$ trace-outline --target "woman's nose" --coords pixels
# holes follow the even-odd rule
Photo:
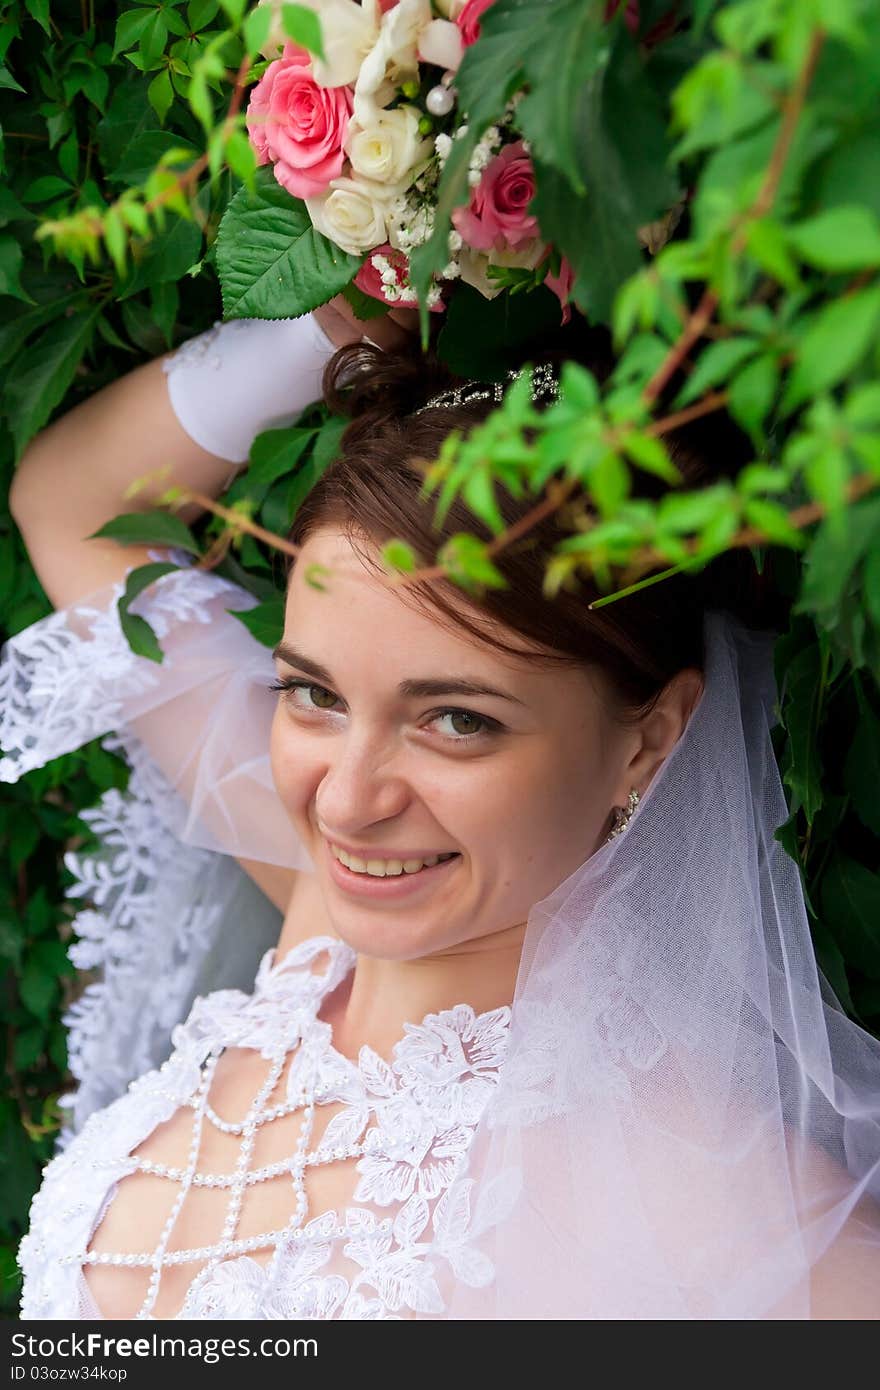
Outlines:
[[[394,763],[394,756],[374,743],[342,739],[334,749],[316,793],[316,811],[322,824],[340,834],[355,837],[359,828],[393,817],[405,807],[408,797],[406,785]]]

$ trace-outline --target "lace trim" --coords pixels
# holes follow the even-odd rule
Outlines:
[[[12,637],[3,647],[0,670],[0,782],[10,782],[103,734],[102,747],[124,753],[133,770],[125,793],[111,788],[79,816],[97,833],[98,847],[87,853],[68,851],[63,862],[73,878],[65,897],[88,902],[71,921],[77,937],[67,953],[77,969],[99,973],[62,1018],[68,1032],[69,1068],[78,1086],[60,1101],[68,1113],[58,1144],[63,1149],[88,1116],[120,1095],[130,1080],[168,1056],[170,1030],[185,1016],[201,984],[201,975],[222,934],[230,899],[241,896],[243,873],[229,857],[183,844],[177,836],[187,809],[139,741],[127,731],[112,732],[125,696],[156,686],[162,671],[133,653],[120,627],[116,602],[124,591],[124,580],[107,588],[111,597],[103,609],[85,601],[55,612]],[[192,571],[192,557],[179,550],[150,550],[152,560],[170,560],[182,568],[162,578],[131,605],[152,624],[161,640],[177,621],[209,622],[208,601],[225,592],[251,605],[255,600],[244,590],[211,573]],[[243,980],[251,976],[267,939],[255,929],[252,951],[242,965]],[[279,919],[272,908],[270,926]]]
[[[51,614],[7,640],[0,658],[0,763],[0,782],[15,783],[21,776],[115,728],[120,721],[125,697],[156,687],[162,675],[155,663],[134,654],[121,629],[117,605],[126,585],[124,580],[107,588],[111,599],[102,607],[92,607],[88,599]],[[147,618],[161,640],[176,622],[211,622],[207,602],[223,592],[245,599],[250,607],[257,601],[244,590],[214,574],[192,570],[192,558],[179,550],[149,551],[150,558],[179,564],[180,570],[165,575],[132,603],[130,611]],[[166,655],[163,666],[169,670],[174,658]]]
[[[175,1052],[161,1068],[140,1078],[114,1106],[92,1116],[74,1143],[48,1166],[19,1255],[26,1276],[23,1317],[70,1316],[82,1293],[80,1267],[98,1219],[118,1180],[145,1163],[130,1154],[162,1121],[204,1089],[203,1067],[225,1046],[256,1047],[277,1060],[298,1043],[288,1074],[287,1091],[292,1100],[310,1082],[319,1104],[340,1100],[343,1106],[306,1160],[320,1163],[345,1155],[344,1140],[360,1149],[353,1202],[400,1208],[388,1218],[357,1204],[304,1221],[298,1210],[287,1229],[245,1242],[245,1248],[274,1245],[273,1257],[265,1266],[250,1258],[233,1238],[191,1282],[178,1318],[291,1317],[387,1318],[409,1313],[441,1314],[445,1305],[437,1280],[436,1257],[445,1262],[455,1278],[478,1288],[492,1280],[494,1267],[473,1241],[510,1212],[519,1192],[514,1173],[487,1187],[471,1211],[473,1180],[467,1174],[467,1157],[474,1127],[494,1091],[508,1048],[511,1010],[505,1007],[478,1015],[466,1004],[426,1016],[420,1025],[408,1024],[388,1063],[365,1046],[354,1063],[333,1048],[330,1027],[316,1016],[321,1001],[355,965],[355,953],[334,938],[320,937],[300,944],[276,965],[274,951],[265,953],[252,996],[226,990],[196,1001],[187,1022],[174,1031]],[[92,1255],[93,1263],[143,1264],[145,1256]],[[319,1272],[340,1255],[357,1270],[352,1276]],[[172,1263],[207,1257],[202,1250],[173,1252]],[[324,951],[331,959],[324,975],[308,967]],[[150,1164],[162,1176],[177,1181],[177,1171]],[[198,1174],[204,1185],[226,1175]]]

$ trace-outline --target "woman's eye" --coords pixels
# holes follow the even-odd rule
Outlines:
[[[299,709],[311,708],[325,710],[330,709],[337,699],[330,691],[323,687],[305,681],[288,678],[283,678],[268,687],[270,691],[286,692],[291,694],[295,691],[301,690],[306,691],[310,701],[309,705],[299,701],[290,701]],[[329,703],[322,703],[320,698],[315,702],[311,703],[311,696],[313,692],[318,692],[320,697],[326,697]]]
[[[448,744],[462,744],[484,738],[500,730],[501,725],[487,716],[463,709],[451,708],[435,712],[426,723],[435,725],[444,720],[450,721],[447,731],[439,736]],[[336,696],[325,688],[301,679],[284,677],[267,687],[271,691],[285,692],[294,708],[307,713],[311,711],[330,711],[337,700]],[[293,693],[301,690],[306,692],[307,702],[292,699]]]
[[[442,712],[435,716],[435,722],[448,719],[453,732],[452,737],[455,742],[462,742],[469,741],[491,731],[491,722],[486,717],[470,711],[454,709]]]

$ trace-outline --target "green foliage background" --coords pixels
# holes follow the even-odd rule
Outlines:
[[[452,441],[435,471],[442,502],[458,491],[494,531],[493,477],[540,489],[555,472],[590,498],[598,521],[560,546],[550,585],[584,572],[613,591],[615,571],[646,546],[670,567],[720,552],[751,526],[758,560],[774,546],[793,616],[776,649],[783,707],[776,745],[792,813],[780,836],[801,867],[818,959],[848,1013],[880,1033],[880,387],[876,384],[880,338],[880,13],[870,0],[691,0],[674,11],[686,24],[671,32],[669,0],[643,0],[638,49],[619,15],[606,25],[604,0],[497,0],[457,82],[470,129],[449,159],[438,189],[438,225],[413,264],[421,288],[445,261],[449,211],[466,196],[467,160],[480,133],[524,90],[518,117],[533,149],[540,227],[573,263],[577,305],[614,329],[621,363],[606,388],[574,369],[567,378],[568,406],[548,412],[530,444],[528,395],[514,387],[491,425],[463,447]],[[230,101],[243,62],[256,62],[265,27],[240,0],[171,0],[101,5],[92,0],[21,0],[0,5],[0,372],[0,498],[27,443],[48,421],[134,366],[203,330],[220,315],[221,289],[228,315],[299,313],[328,297],[355,267],[303,232],[302,212],[252,160]],[[88,845],[89,829],[77,814],[128,775],[120,761],[94,744],[4,787],[0,808],[0,934],[4,1075],[0,1106],[0,1308],[16,1308],[15,1246],[58,1127],[57,1096],[67,1083],[62,1011],[79,986],[65,953],[71,933],[64,850]],[[668,475],[669,461],[652,427],[659,393],[651,386],[672,362],[686,377],[671,408],[710,410],[719,393],[755,442],[755,462],[740,478],[697,497],[672,490],[655,508],[631,505],[633,469]],[[332,459],[341,424],[315,407],[291,430],[265,433],[223,502],[284,534],[301,499]],[[523,283],[491,304],[464,291],[453,302],[439,348],[463,375],[502,369],[505,344],[552,318],[549,291]],[[8,512],[0,510],[0,636],[17,632],[50,611]],[[263,600],[248,620],[263,641],[276,636],[279,592],[270,554],[246,536],[218,567]],[[680,199],[687,205],[674,241],[650,258],[635,233]],[[461,577],[496,582],[487,547],[462,541],[444,557]],[[280,263],[259,235],[271,216],[289,239]],[[196,529],[195,549],[209,546],[223,528],[213,517]],[[282,273],[282,292],[263,302],[267,266]],[[145,519],[129,539],[158,539],[155,520]],[[175,178],[196,168],[184,197]]]

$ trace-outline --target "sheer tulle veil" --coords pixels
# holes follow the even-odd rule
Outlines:
[[[776,706],[772,637],[750,631],[728,614],[713,610],[706,617],[705,687],[684,733],[650,785],[625,832],[608,842],[531,911],[517,983],[509,1055],[470,1152],[470,1172],[452,1199],[468,1217],[496,1277],[479,1289],[461,1279],[449,1293],[450,1318],[739,1319],[811,1317],[811,1290],[853,1270],[877,1268],[880,1218],[880,1043],[846,1017],[815,962],[798,868],[773,835],[788,814],[770,737]]]
[[[772,640],[718,609],[706,615],[705,686],[683,734],[644,794],[625,832],[608,842],[530,911],[515,994],[508,1055],[462,1168],[417,1239],[437,1251],[456,1249],[456,1264],[437,1258],[436,1275],[451,1319],[804,1319],[813,1316],[815,1290],[861,1289],[877,1272],[880,1249],[880,1044],[845,1015],[815,962],[798,868],[774,836],[788,813],[770,736],[776,709]],[[208,871],[238,855],[305,869],[313,867],[274,792],[269,764],[272,658],[232,613],[256,601],[220,576],[183,569],[162,578],[132,606],[156,627],[166,654],[162,666],[131,655],[115,614],[122,583],[32,625],[7,643],[0,675],[0,780],[9,781],[100,734],[119,738],[138,774],[137,813],[123,823],[118,792],[105,797],[105,863],[77,889],[96,901],[80,932],[103,959],[104,977],[77,1051],[79,1114],[113,1097],[89,1083],[100,1056],[114,1058],[111,1092],[167,1054],[167,1038],[194,993],[229,983],[217,970],[233,940],[241,972],[250,949],[254,968],[267,940],[245,941],[253,916],[227,880]],[[192,857],[191,872],[180,876],[181,848]]]

